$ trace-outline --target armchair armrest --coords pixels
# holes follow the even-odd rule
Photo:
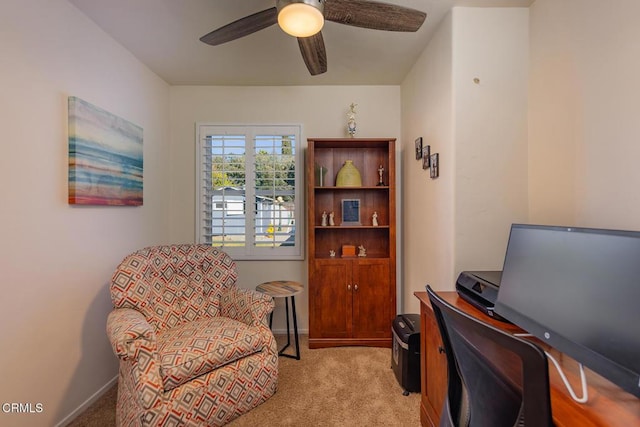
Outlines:
[[[107,334],[114,352],[121,360],[120,379],[136,390],[135,396],[137,396],[138,404],[145,409],[150,409],[162,403],[163,397],[163,383],[160,375],[156,335],[154,328],[146,320],[142,313],[130,308],[116,308],[108,315],[107,324]]]
[[[266,325],[266,316],[274,310],[274,303],[272,297],[263,293],[248,289],[245,289],[234,286],[225,291],[221,296],[220,303],[220,311],[222,316],[228,317],[242,322],[250,326],[255,326],[261,324]]]
[[[107,334],[112,346],[114,353],[120,358],[125,360],[130,359],[136,359],[139,347],[138,343],[144,343],[146,347],[152,351],[156,350],[157,346],[154,328],[149,324],[141,313],[133,309],[125,308],[114,309],[108,316],[107,323]]]

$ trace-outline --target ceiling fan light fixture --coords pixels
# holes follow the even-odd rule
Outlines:
[[[324,24],[323,8],[322,1],[318,0],[278,0],[278,24],[285,32],[295,37],[309,37],[318,33],[322,28]]]

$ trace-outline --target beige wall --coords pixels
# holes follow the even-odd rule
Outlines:
[[[637,19],[640,14],[640,3],[636,0],[614,0],[606,2],[595,0],[537,0],[531,8],[531,73],[529,115],[530,191],[530,218],[532,222],[608,228],[640,230],[640,198],[638,194],[640,175],[637,160],[640,156],[640,126],[638,102],[640,91],[640,28]]]
[[[527,113],[529,18],[528,8],[453,8],[453,21],[454,139],[455,151],[454,226],[455,230],[453,275],[445,287],[452,289],[459,272],[466,270],[501,270],[511,223],[527,221]]]
[[[280,122],[302,124],[302,145],[306,149],[306,139],[312,137],[346,137],[347,112],[352,101],[357,104],[357,137],[400,137],[400,90],[398,86],[247,87],[212,87],[179,86],[171,88],[171,137],[172,143],[171,186],[172,202],[171,206],[172,240],[179,242],[193,242],[195,238],[195,122],[255,124]],[[287,279],[307,283],[307,259],[300,261],[238,261],[239,285],[246,288],[254,288],[258,284],[268,280]],[[308,295],[306,291],[296,298],[300,331],[308,331]],[[286,330],[284,319],[284,301],[278,298],[273,330]],[[306,234],[305,222],[300,220],[298,230]]]
[[[51,426],[64,419],[117,376],[117,360],[112,352],[105,333],[106,317],[111,307],[107,284],[115,266],[130,250],[146,245],[167,241],[169,236],[168,159],[169,87],[65,0],[3,0],[0,15],[0,117],[2,133],[0,145],[0,290],[2,305],[0,312],[0,403],[42,403],[43,413],[17,415],[0,412],[0,426]],[[72,94],[140,125],[144,130],[144,206],[137,208],[74,207],[67,205],[67,98]]]
[[[451,173],[455,165],[454,160],[452,50],[452,18],[450,14],[444,18],[432,40],[412,69],[402,85],[402,158],[403,162],[402,179],[402,218],[404,226],[402,236],[403,264],[403,312],[419,313],[419,305],[412,292],[423,291],[426,283],[440,289],[445,288],[453,269],[453,226],[454,200],[453,196],[454,180]],[[415,159],[414,140],[419,137],[423,137],[423,144],[431,146],[432,153],[439,152],[441,176],[433,180],[429,178],[429,170],[422,170],[422,162]]]
[[[427,283],[436,289],[453,291],[458,273],[463,270],[482,270],[501,269],[510,223],[526,220],[527,211],[527,148],[528,9],[522,8],[455,8],[443,20],[435,36],[402,84],[403,162],[403,217],[404,221],[403,248],[404,312],[418,312],[419,306],[413,292],[422,291]],[[413,140],[419,135],[431,146],[431,153],[440,153],[440,177],[432,180],[413,155]]]

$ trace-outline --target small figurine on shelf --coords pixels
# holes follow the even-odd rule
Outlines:
[[[335,226],[334,217],[334,212],[332,212],[334,211],[330,212],[329,217],[329,225],[331,226]]]
[[[378,222],[378,216],[377,211],[374,211],[373,215],[372,216],[372,224],[375,228],[376,227],[379,225]]]
[[[350,104],[350,109],[348,115],[348,117],[347,130],[350,137],[354,137],[356,133],[356,122],[355,117],[356,111],[355,111],[357,104],[353,103]]]
[[[334,250],[329,250],[329,256],[332,258],[334,258],[336,254]]]
[[[359,251],[358,253],[358,257],[366,257],[366,250],[364,246],[363,245],[359,245],[361,246],[358,246]]]
[[[323,211],[322,216],[322,220],[321,225],[323,226],[327,226],[327,215],[326,211]]]
[[[379,181],[377,185],[378,186],[383,186],[385,185],[383,181],[383,175],[384,169],[383,165],[379,165],[378,171],[379,177]]]

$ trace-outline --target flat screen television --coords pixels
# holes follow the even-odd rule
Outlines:
[[[500,315],[634,395],[640,398],[640,232],[568,227],[513,224],[511,228],[495,310]]]

